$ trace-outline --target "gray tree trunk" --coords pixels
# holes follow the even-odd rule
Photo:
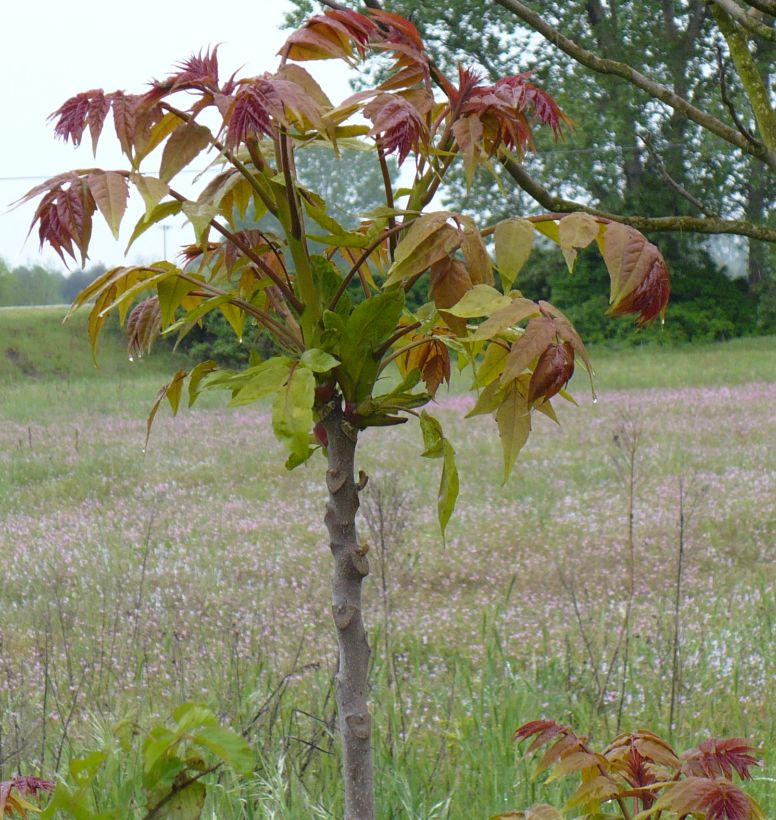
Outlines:
[[[326,480],[329,496],[325,518],[334,564],[332,583],[332,610],[338,638],[339,658],[336,680],[336,698],[339,726],[342,738],[346,820],[374,820],[374,801],[371,718],[367,703],[367,682],[370,651],[362,616],[361,585],[369,570],[368,562],[358,542],[355,521],[359,503],[359,490],[354,473],[357,431],[349,426],[338,402],[322,421],[328,436],[328,466]]]

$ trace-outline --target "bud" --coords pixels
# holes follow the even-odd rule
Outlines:
[[[530,380],[527,400],[530,405],[549,400],[566,386],[574,371],[574,349],[569,342],[550,344],[540,356]]]
[[[325,426],[320,422],[315,424],[313,432],[316,439],[323,447],[328,447],[328,435]]]

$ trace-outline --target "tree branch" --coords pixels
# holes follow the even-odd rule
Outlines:
[[[747,236],[776,244],[776,229],[739,220],[730,220],[713,217],[665,216],[661,217],[646,217],[608,213],[574,201],[555,196],[529,175],[522,165],[510,159],[505,159],[502,164],[519,186],[547,210],[557,212],[567,212],[581,211],[600,217],[632,226],[644,232],[667,232],[671,231],[713,234],[731,234]]]
[[[761,138],[767,150],[772,153],[776,152],[776,113],[771,104],[769,91],[750,49],[747,38],[728,13],[719,5],[714,4],[711,8],[712,14],[728,46],[731,58],[752,108]]]
[[[299,314],[303,311],[304,306],[279,275],[270,267],[238,236],[212,218],[209,222],[210,226],[236,247],[260,269],[279,289],[283,295]],[[172,197],[182,203],[189,202],[184,196],[170,188],[169,192]]]
[[[753,143],[757,142],[756,138],[746,127],[740,119],[733,103],[727,92],[726,68],[721,47],[717,44],[716,49],[717,63],[719,72],[720,88],[720,94],[722,101],[727,108],[735,125],[744,136]]]
[[[753,15],[742,8],[733,0],[712,0],[715,4],[726,12],[746,29],[761,38],[776,41],[776,30],[769,26],[763,23]]]
[[[772,16],[776,16],[776,0],[744,0],[748,5],[764,13]]]
[[[710,210],[698,199],[671,176],[667,170],[650,137],[648,136],[639,137],[646,147],[657,167],[661,175],[672,188],[681,196],[689,202],[705,216],[711,218],[715,218],[719,216]]]
[[[746,153],[756,157],[772,168],[776,170],[776,151],[760,143],[753,145],[736,130],[710,114],[696,107],[666,87],[645,76],[626,63],[602,58],[588,51],[562,34],[539,15],[519,0],[492,0],[519,18],[579,63],[599,73],[620,77],[704,128]]]

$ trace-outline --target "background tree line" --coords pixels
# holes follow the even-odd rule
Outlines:
[[[441,5],[430,0],[391,0],[385,7],[412,18],[436,58],[447,70],[474,59],[486,77],[530,69],[538,84],[554,88],[556,99],[578,125],[564,144],[539,144],[539,152],[526,154],[519,169],[496,168],[499,181],[482,172],[468,191],[461,171],[444,192],[448,207],[495,221],[507,213],[554,210],[535,201],[539,188],[616,215],[638,214],[641,221],[674,216],[745,222],[776,236],[776,174],[758,158],[742,150],[620,77],[594,70],[544,41],[527,18],[534,11],[555,32],[560,32],[592,56],[631,67],[719,121],[730,124],[735,137],[767,146],[770,128],[757,118],[730,43],[743,33],[751,58],[751,74],[757,74],[773,105],[772,83],[776,72],[776,32],[772,4],[746,11],[743,28],[715,3],[704,0],[576,0],[572,2],[514,2],[510,0],[452,0]],[[776,245],[747,236],[717,238],[679,231],[651,235],[670,265],[674,290],[665,328],[635,338],[718,339],[745,333],[770,333],[776,331]],[[604,280],[605,272],[597,261],[583,257],[573,279],[549,257],[537,257],[522,275],[538,278],[548,299],[569,305],[569,297],[577,294],[569,315],[589,340],[634,334],[621,325],[604,322],[605,299],[590,280]],[[740,279],[733,280],[721,262],[720,245],[738,249]],[[291,24],[330,3],[293,0],[298,12],[288,18]],[[359,3],[347,0],[342,4],[357,8]],[[650,234],[648,225],[636,225]]]

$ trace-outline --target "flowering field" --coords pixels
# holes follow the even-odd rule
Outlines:
[[[580,379],[575,386],[581,407],[560,407],[561,427],[541,418],[509,484],[500,487],[501,449],[491,419],[462,420],[472,401],[452,393],[440,399],[436,413],[464,466],[460,500],[443,546],[436,523],[437,462],[417,458],[423,441],[412,424],[366,434],[361,465],[371,479],[362,531],[371,549],[367,620],[372,634],[379,799],[398,817],[470,817],[473,804],[484,817],[533,794],[507,738],[519,722],[543,715],[569,721],[600,738],[645,724],[668,735],[671,714],[675,741],[688,746],[711,734],[748,736],[764,744],[767,764],[753,788],[767,810],[776,811],[773,686],[776,675],[776,372],[755,381],[740,381],[748,366],[743,349],[715,368],[692,368],[695,351],[666,353],[650,387],[642,386],[637,353],[601,357],[599,401],[593,405]],[[323,459],[287,474],[263,405],[227,411],[212,402],[172,419],[161,413],[144,454],[145,412],[161,379],[144,371],[122,379],[20,381],[8,390],[0,407],[0,544],[4,578],[0,590],[0,772],[52,772],[89,746],[118,718],[149,719],[188,699],[207,701],[228,723],[250,728],[267,766],[252,795],[259,816],[336,816],[336,762],[332,761],[330,680],[336,659],[328,603],[328,551],[323,524]],[[242,816],[227,793],[217,816]],[[381,514],[389,526],[398,511],[405,529],[374,526]],[[691,372],[694,386],[679,386],[673,373]],[[752,356],[776,346],[773,339],[757,342]]]

